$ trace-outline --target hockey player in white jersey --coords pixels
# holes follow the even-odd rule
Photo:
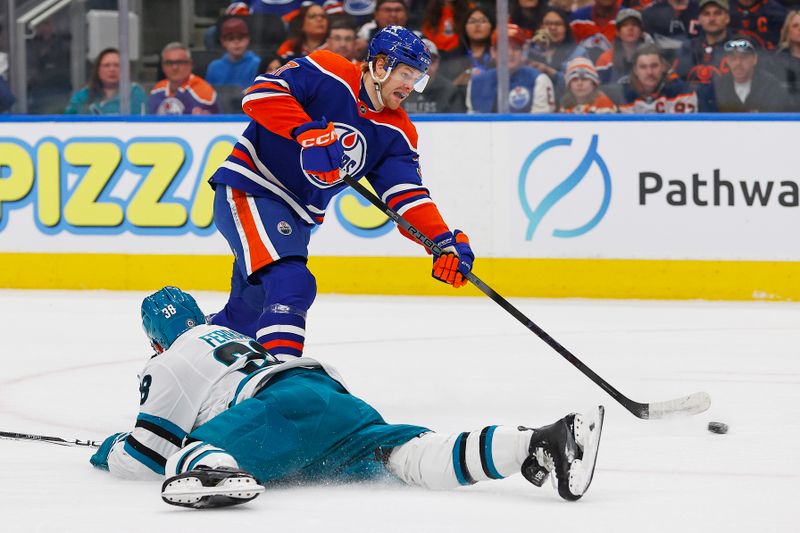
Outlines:
[[[140,411],[133,430],[108,437],[90,460],[93,465],[125,479],[165,478],[161,496],[166,503],[194,508],[219,507],[247,502],[265,490],[264,484],[289,481],[353,481],[391,475],[409,484],[437,489],[451,488],[520,473],[537,487],[553,474],[560,497],[576,501],[586,492],[592,480],[603,422],[602,405],[586,415],[572,413],[551,425],[535,428],[491,425],[471,432],[442,434],[420,426],[386,423],[374,408],[349,393],[338,373],[326,364],[305,356],[283,362],[269,354],[258,342],[224,327],[205,324],[204,315],[190,295],[174,287],[166,287],[144,299],[141,310],[143,326],[156,353],[147,363],[140,377]]]

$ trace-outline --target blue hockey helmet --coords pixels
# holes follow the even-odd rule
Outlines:
[[[165,287],[143,299],[141,307],[141,314],[143,327],[154,348],[158,351],[167,350],[181,334],[197,325],[205,323],[205,316],[191,295],[175,287]]]
[[[428,82],[427,72],[432,60],[430,52],[426,46],[419,37],[411,31],[399,25],[392,25],[382,29],[373,37],[369,44],[367,62],[371,64],[379,54],[385,54],[387,63],[386,67],[388,72],[398,64],[404,64],[417,70],[422,74],[413,87],[420,93]]]

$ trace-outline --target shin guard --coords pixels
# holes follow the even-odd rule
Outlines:
[[[305,338],[306,313],[315,299],[316,293],[316,280],[307,267],[303,259],[291,257],[277,262],[262,272],[257,273],[265,289],[265,300],[263,310],[258,320],[256,339],[272,354],[282,360],[302,355]]]
[[[527,430],[521,432],[517,427],[499,426],[488,426],[481,430],[447,435],[430,432],[416,438],[394,449],[389,457],[387,464],[388,470],[408,484],[437,489],[451,488],[490,479],[500,479],[519,472],[520,466],[527,457],[529,444],[532,432]]]

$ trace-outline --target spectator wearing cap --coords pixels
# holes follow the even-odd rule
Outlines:
[[[575,114],[597,114],[618,113],[618,108],[614,103],[600,88],[600,78],[594,65],[589,58],[575,58],[569,62],[566,72],[566,81],[567,91],[561,102],[561,112]]]
[[[225,51],[224,55],[209,64],[206,74],[206,81],[215,86],[238,86],[243,90],[251,85],[258,72],[259,65],[261,61],[260,57],[248,48],[250,44],[249,28],[244,18],[236,16],[224,19],[220,25],[220,41]]]
[[[697,95],[685,82],[677,77],[669,75],[668,67],[661,50],[656,44],[648,43],[638,48],[633,58],[633,67],[630,75],[621,79],[618,86],[608,85],[607,89],[616,89],[615,94],[609,94],[617,103],[621,113],[646,114],[660,113],[667,114],[696,113],[698,109]]]
[[[720,112],[782,112],[791,110],[791,103],[788,95],[777,79],[763,69],[758,68],[759,58],[754,39],[743,36],[738,37],[724,44],[725,58],[729,72],[715,79],[714,84],[714,102],[716,110]]]
[[[791,10],[788,14],[782,30],[778,48],[775,53],[768,57],[768,70],[778,79],[793,101],[793,107],[794,111],[800,111],[800,10]]]
[[[786,18],[786,8],[775,0],[733,0],[731,15],[731,29],[735,34],[749,36],[761,49],[772,50],[777,46],[780,36],[780,32]]]
[[[423,43],[427,46],[431,56],[431,63],[427,72],[429,80],[423,92],[412,92],[403,103],[403,107],[407,113],[463,113],[466,109],[464,91],[459,91],[452,82],[439,74],[440,60],[440,55],[434,43],[427,39],[423,39]]]
[[[463,25],[470,7],[468,0],[428,0],[425,10],[425,14],[422,26],[422,32],[424,36],[434,43],[443,55],[455,50],[459,47],[460,41],[458,29]]]
[[[593,5],[583,7],[574,11],[570,18],[570,25],[573,36],[576,42],[588,50],[591,58],[596,59],[603,52],[611,48],[616,36],[616,16],[619,10],[620,1],[616,0],[595,0]]]
[[[547,74],[553,83],[557,102],[560,100],[566,89],[564,76],[568,62],[577,57],[588,57],[587,50],[574,42],[569,24],[569,13],[560,8],[554,7],[548,7],[544,12],[541,28],[534,36],[528,52],[528,60],[527,64]]]
[[[461,44],[459,49],[441,61],[440,74],[449,79],[458,87],[465,89],[471,77],[480,73],[492,67],[491,48],[491,38],[496,25],[493,10],[479,5],[468,12],[463,25],[460,29],[461,35]]]
[[[166,79],[159,81],[152,89],[148,99],[148,113],[153,114],[164,115],[215,114],[221,112],[216,90],[202,78],[192,73],[192,61],[189,47],[176,41],[168,44],[161,51],[161,63]]]
[[[328,18],[323,8],[316,4],[304,4],[297,16],[293,18],[289,25],[287,40],[282,43],[277,53],[285,63],[294,58],[306,56],[324,45],[328,36],[329,28]]]
[[[713,111],[712,101],[713,79],[727,71],[725,60],[724,44],[731,39],[732,35],[729,26],[730,21],[728,0],[700,0],[699,24],[703,30],[701,34],[684,43],[679,53],[677,64],[675,71],[683,79],[697,92],[701,111]]]
[[[508,101],[510,113],[551,113],[555,111],[555,98],[552,81],[546,74],[535,68],[524,65],[523,47],[526,42],[524,31],[516,25],[508,24],[508,67],[510,75]],[[472,78],[467,88],[466,100],[468,112],[488,113],[497,111],[498,74],[496,69],[490,69]],[[492,38],[492,55],[496,59],[497,43],[497,32],[495,31]]]
[[[683,43],[698,35],[699,25],[697,20],[699,12],[698,0],[657,0],[641,12],[645,31],[651,35],[657,45],[663,50],[664,56],[670,65],[675,60]]]
[[[621,78],[628,75],[632,68],[632,59],[635,52],[642,44],[652,42],[652,38],[644,30],[641,12],[633,9],[626,8],[619,11],[615,20],[617,34],[616,39],[612,48],[603,52],[597,60],[596,67],[602,83],[615,83]]]

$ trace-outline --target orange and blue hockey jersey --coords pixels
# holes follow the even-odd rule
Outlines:
[[[418,156],[416,131],[403,109],[374,111],[361,81],[361,67],[332,52],[323,50],[292,61],[272,73],[258,76],[243,98],[242,107],[252,120],[239,139],[230,155],[211,178],[212,185],[223,184],[258,197],[269,197],[285,202],[307,225],[322,224],[329,201],[347,186],[341,179],[330,184],[304,172],[301,166],[301,145],[292,138],[293,129],[309,121],[325,119],[334,123],[344,150],[341,169],[357,179],[365,176],[382,200],[428,236],[436,236],[449,231],[422,182]]]

